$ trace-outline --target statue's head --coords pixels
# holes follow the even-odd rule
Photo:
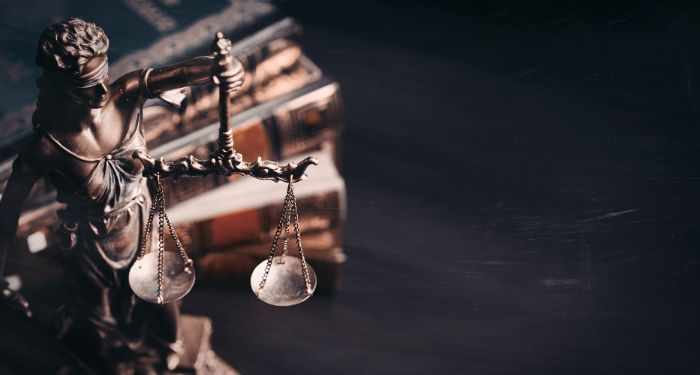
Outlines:
[[[59,90],[67,94],[68,98],[79,104],[95,108],[103,107],[108,99],[108,74],[107,53],[109,45],[109,41],[103,30],[93,23],[77,18],[69,18],[52,25],[43,31],[39,40],[35,60],[38,65],[43,68],[43,77],[40,83],[41,90]]]

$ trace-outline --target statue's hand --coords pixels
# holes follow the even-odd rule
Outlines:
[[[227,59],[226,64],[219,64],[215,63],[213,74],[213,80],[218,85],[224,85],[228,93],[232,93],[238,91],[242,86],[244,82],[245,72],[243,65],[239,60],[231,57]]]

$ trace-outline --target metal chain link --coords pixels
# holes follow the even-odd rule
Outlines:
[[[277,248],[279,239],[286,216],[286,213],[290,206],[290,193],[289,188],[283,202],[282,212],[274,235],[269,254],[267,260],[266,266],[259,286],[259,291],[263,289],[270,271]]]
[[[293,219],[296,240],[297,244],[298,251],[300,255],[302,271],[307,289],[307,293],[311,295],[312,291],[310,278],[306,261],[302,246],[301,237],[299,226],[299,219],[297,203],[294,193],[292,179],[290,179],[289,184],[289,189],[291,193],[292,208],[291,212],[294,216],[294,221]]]
[[[188,256],[168,217],[166,213],[164,208],[165,204],[164,192],[162,186],[159,187],[160,194],[160,198],[162,210],[161,211],[165,221],[166,225],[168,226],[171,237],[172,238],[185,265],[187,272],[193,261],[188,257]]]
[[[158,212],[158,272],[157,276],[158,290],[157,300],[158,304],[163,304],[163,286],[164,270],[165,238],[164,229],[167,224],[171,236],[185,265],[185,272],[191,272],[192,261],[187,255],[165,211],[165,199],[164,190],[160,181],[159,174],[156,172],[153,182],[155,195],[152,199],[152,203],[148,218],[138,260],[145,255],[147,246],[153,226],[153,222],[156,212]]]
[[[145,255],[148,242],[150,240],[150,236],[153,224],[153,220],[157,209],[157,203],[152,200],[148,218],[144,234],[143,235],[141,247],[137,260],[141,259]],[[155,178],[158,179],[159,176],[156,172]]]
[[[158,244],[158,293],[157,300],[158,304],[163,304],[163,287],[164,265],[164,251],[165,253],[164,234],[165,215],[164,210],[164,196],[162,186],[157,178],[157,196],[156,198],[159,204],[159,213]]]
[[[275,233],[273,239],[269,255],[267,261],[264,273],[259,286],[259,291],[263,289],[272,265],[274,256],[277,248],[280,235],[284,226],[285,233],[283,241],[283,252],[282,256],[286,256],[288,249],[289,229],[290,223],[293,219],[294,230],[297,247],[300,256],[302,271],[308,295],[312,293],[311,283],[307,265],[303,250],[299,225],[299,221],[298,208],[294,192],[293,183],[293,179],[290,178],[282,209],[282,213]]]
[[[282,259],[281,263],[284,263],[284,257],[286,257],[288,253],[289,234],[290,230],[291,204],[288,204],[286,211],[283,212],[284,217],[284,229],[283,246]],[[291,199],[291,195],[290,197],[289,194],[287,199]]]

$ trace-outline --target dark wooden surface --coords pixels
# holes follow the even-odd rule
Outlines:
[[[697,355],[700,345],[699,262],[700,152],[698,106],[700,63],[699,6],[691,4],[649,2],[523,5],[515,2],[463,6],[449,1],[430,6],[416,2],[322,2],[282,4],[304,24],[307,54],[342,85],[348,122],[344,153],[350,207],[344,246],[349,258],[344,268],[342,287],[333,295],[320,295],[299,307],[280,309],[262,305],[249,292],[198,288],[186,302],[185,311],[210,315],[214,322],[214,348],[245,374],[699,374]]]

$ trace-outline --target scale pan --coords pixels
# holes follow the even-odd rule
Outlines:
[[[179,253],[168,251],[164,251],[163,274],[163,299],[162,303],[168,303],[176,301],[182,298],[189,293],[193,286],[195,281],[195,275],[192,267],[186,268],[182,258]],[[158,252],[154,251],[146,254],[134,263],[129,272],[129,283],[133,292],[139,297],[147,302],[158,303]]]
[[[272,263],[266,282],[261,291],[259,287],[265,271],[267,260],[260,263],[254,270],[251,276],[251,287],[253,291],[259,299],[268,304],[276,306],[290,306],[298,304],[308,299],[312,295],[316,288],[317,282],[315,272],[307,262],[307,268],[309,276],[311,289],[310,294],[307,290],[302,270],[301,259],[294,256],[288,255],[284,257],[280,256],[274,256]]]

